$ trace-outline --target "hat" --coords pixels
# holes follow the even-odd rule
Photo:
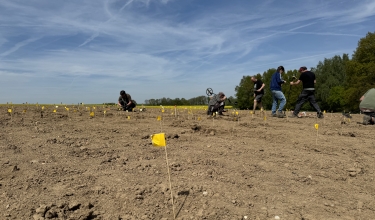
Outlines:
[[[124,95],[125,93],[124,89],[123,91],[122,89],[120,92],[120,95]]]
[[[300,68],[298,72],[301,72],[308,69],[304,66],[303,66],[301,67]]]

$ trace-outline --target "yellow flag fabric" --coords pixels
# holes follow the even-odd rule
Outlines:
[[[157,116],[157,121],[160,121],[161,120],[161,116]]]
[[[164,113],[165,112],[163,108],[161,112]]]
[[[153,146],[160,147],[165,147],[166,145],[165,134],[163,133],[157,133],[159,134],[155,134],[151,135],[152,142]]]
[[[12,109],[8,109],[8,113],[11,113],[12,111]]]
[[[130,120],[130,116],[127,116],[127,119]]]
[[[90,117],[94,117],[95,113],[94,112],[90,112]]]
[[[238,115],[238,112],[236,110],[236,115]]]
[[[318,130],[319,126],[319,124],[315,124],[315,129]]]
[[[54,109],[53,112],[56,113],[56,109]]]

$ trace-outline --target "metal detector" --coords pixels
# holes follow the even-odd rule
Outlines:
[[[213,91],[213,89],[211,88],[207,88],[206,91],[207,96],[211,96],[216,95]],[[230,104],[231,102],[231,101],[228,97],[227,99],[229,102]]]

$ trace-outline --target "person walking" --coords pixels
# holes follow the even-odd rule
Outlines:
[[[303,84],[303,89],[299,96],[294,110],[291,117],[299,117],[298,115],[301,108],[306,101],[309,101],[311,105],[317,112],[317,116],[318,118],[322,118],[324,117],[322,112],[320,108],[315,99],[315,88],[314,86],[316,82],[315,74],[312,72],[307,70],[306,66],[302,66],[299,70],[301,74],[299,78],[296,82],[290,82],[290,85],[298,85],[301,81]]]
[[[273,103],[272,104],[272,116],[275,117],[284,118],[285,114],[283,113],[283,109],[286,103],[286,99],[282,91],[281,86],[282,84],[286,83],[286,81],[282,79],[281,75],[286,72],[285,71],[283,66],[279,66],[276,71],[272,76],[270,85],[270,89],[272,94]],[[278,101],[280,101],[280,103],[277,111],[277,108]]]
[[[251,79],[254,83],[254,103],[253,112],[255,115],[255,111],[257,106],[258,105],[261,110],[262,108],[262,98],[264,94],[264,90],[265,84],[259,79],[258,79],[254,76],[252,76]]]

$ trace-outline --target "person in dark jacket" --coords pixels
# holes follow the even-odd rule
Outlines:
[[[283,109],[286,103],[286,99],[281,89],[281,85],[287,82],[283,80],[281,76],[285,71],[283,66],[279,66],[276,71],[272,76],[270,85],[270,89],[272,94],[273,101],[272,106],[272,116],[275,117],[284,118],[285,114],[283,113]],[[280,102],[278,110],[277,111],[277,106],[279,100]]]

